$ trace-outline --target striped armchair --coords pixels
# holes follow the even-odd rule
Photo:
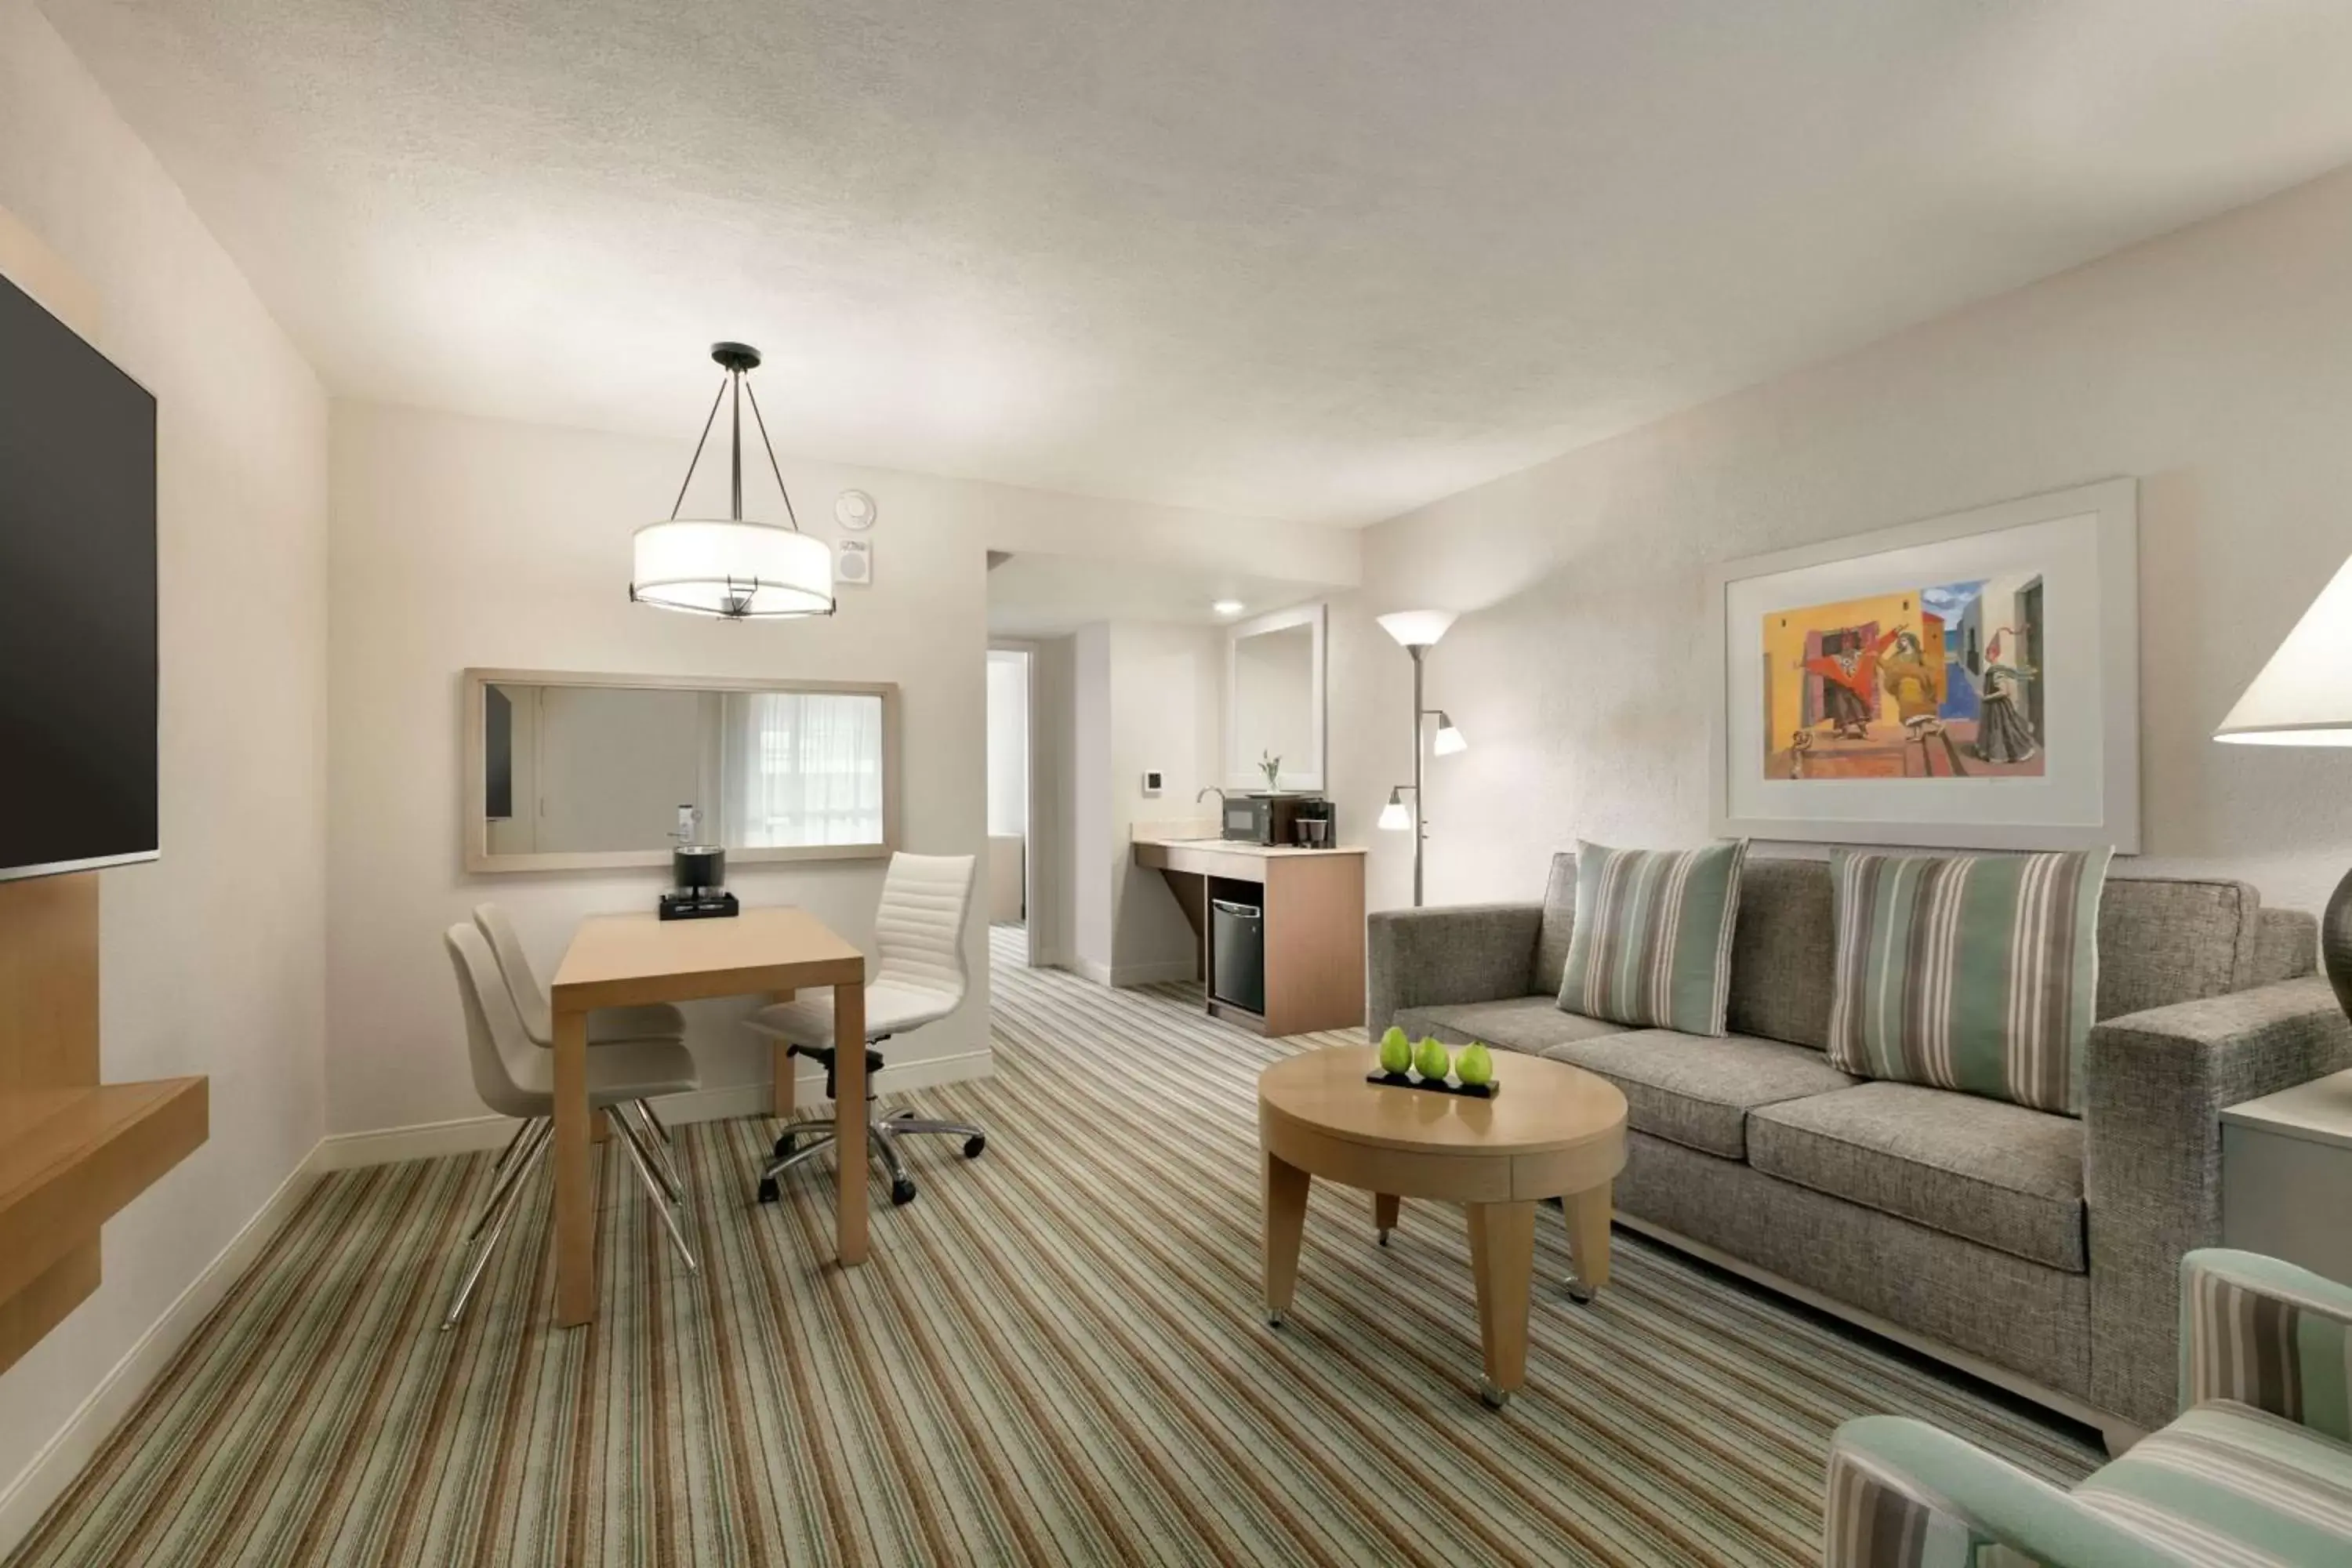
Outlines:
[[[1824,1563],[1828,1568],[1999,1568],[2038,1563],[2062,1568],[2137,1568],[2146,1564],[2345,1564],[2352,1562],[2352,1290],[2288,1264],[2242,1252],[2211,1249],[2189,1252],[2182,1262],[2180,1415],[2067,1492],[1919,1421],[1874,1416],[1845,1423],[1835,1436],[1828,1468]]]

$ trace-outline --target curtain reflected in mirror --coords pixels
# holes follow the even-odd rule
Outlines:
[[[730,848],[876,843],[883,837],[882,703],[878,697],[855,694],[761,692],[726,694],[720,706],[724,716],[719,842]]]
[[[685,842],[719,843],[740,858],[845,858],[887,854],[893,838],[895,687],[541,676],[533,672],[470,671],[467,867],[489,870],[664,863],[669,848]]]

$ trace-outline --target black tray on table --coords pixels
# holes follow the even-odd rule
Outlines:
[[[1366,1081],[1372,1084],[1412,1089],[1480,1100],[1490,1100],[1496,1097],[1500,1086],[1493,1081],[1484,1085],[1457,1084],[1448,1079],[1434,1079],[1410,1073],[1389,1073],[1382,1070],[1367,1074]]]

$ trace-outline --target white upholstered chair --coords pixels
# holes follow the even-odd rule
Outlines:
[[[947,1016],[963,1002],[969,981],[963,934],[972,898],[975,858],[898,854],[889,862],[877,919],[878,959],[866,990],[866,1043],[868,1047]],[[833,995],[829,989],[766,1007],[746,1021],[748,1027],[787,1042],[793,1054],[808,1056],[825,1066],[828,1097],[834,1093],[835,1053]],[[985,1133],[975,1126],[922,1119],[909,1110],[868,1121],[868,1146],[891,1176],[893,1204],[908,1203],[918,1192],[895,1144],[901,1136],[939,1133],[962,1137],[966,1157],[976,1158],[985,1148]],[[832,1143],[832,1121],[791,1124],[776,1141],[773,1162],[761,1173],[758,1194],[762,1203],[776,1201],[780,1175]],[[876,1094],[875,1079],[887,1066],[881,1052],[866,1049],[868,1101]]]
[[[492,1252],[519,1205],[520,1191],[551,1141],[553,1056],[530,1037],[491,947],[476,926],[460,922],[445,932],[465,1016],[471,1068],[477,1093],[492,1111],[521,1121],[524,1136],[493,1169],[490,1193],[468,1236],[470,1254],[443,1322],[445,1331],[457,1324]],[[690,1091],[698,1086],[693,1058],[676,1041],[614,1042],[586,1054],[590,1109],[604,1111],[689,1272],[699,1268],[673,1206],[683,1199],[661,1173],[652,1142],[623,1113],[625,1107],[656,1097]]]
[[[473,921],[488,943],[527,1035],[540,1047],[551,1049],[553,1042],[551,997],[546,985],[540,980],[510,917],[501,906],[484,902],[472,910]],[[682,1045],[687,1032],[683,1013],[667,1003],[596,1009],[588,1015],[587,1034],[590,1047],[648,1041]],[[661,1172],[674,1191],[683,1186],[671,1149],[670,1133],[648,1100],[640,1100],[635,1107],[655,1141],[654,1149]],[[533,1123],[521,1122],[498,1164],[501,1171],[520,1148]]]

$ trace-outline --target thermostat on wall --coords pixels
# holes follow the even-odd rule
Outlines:
[[[1163,782],[1162,773],[1159,770],[1147,770],[1142,776],[1142,794],[1146,796],[1158,796],[1162,793]]]
[[[869,541],[843,539],[835,541],[835,575],[837,584],[863,586],[871,585],[873,579],[873,546]]]

